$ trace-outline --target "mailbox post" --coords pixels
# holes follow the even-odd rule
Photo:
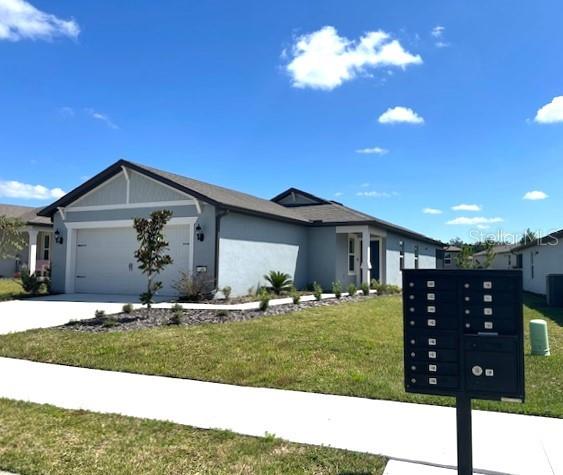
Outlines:
[[[473,475],[472,450],[471,399],[483,399],[516,402],[524,402],[524,375],[522,277],[520,271],[470,270],[419,270],[409,269],[403,271],[404,365],[405,388],[406,392],[456,397],[456,413],[459,475]]]

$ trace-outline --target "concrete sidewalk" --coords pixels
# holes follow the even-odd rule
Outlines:
[[[0,358],[0,397],[50,404],[64,408],[81,409],[175,422],[196,427],[226,429],[243,434],[261,436],[268,432],[286,440],[383,455],[391,458],[453,468],[456,462],[455,412],[452,408],[260,388],[253,388],[161,377],[71,367],[4,358]],[[563,420],[492,412],[474,411],[474,465],[477,472],[521,475],[563,475]]]

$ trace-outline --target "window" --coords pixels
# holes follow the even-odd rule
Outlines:
[[[348,239],[348,273],[351,274],[355,274],[355,262],[356,258],[355,251],[355,240],[353,237]]]
[[[44,235],[43,246],[43,260],[49,260],[50,258],[50,237],[49,233]]]
[[[451,265],[452,260],[451,259],[451,253],[448,252],[444,254],[444,264],[449,265]]]
[[[400,254],[399,258],[400,260],[399,264],[400,266],[400,270],[403,270],[404,268],[405,249],[404,241],[400,241],[399,243],[400,247]]]
[[[415,245],[414,250],[414,259],[415,269],[419,269],[419,246],[417,245]]]
[[[534,267],[534,251],[530,252],[530,264],[531,278],[534,279],[535,270]]]
[[[508,266],[511,267],[512,265],[512,258],[510,254],[508,256]]]

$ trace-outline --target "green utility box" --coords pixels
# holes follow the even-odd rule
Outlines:
[[[550,352],[548,334],[548,330],[546,321],[539,319],[531,320],[529,325],[530,329],[531,355],[549,356]]]

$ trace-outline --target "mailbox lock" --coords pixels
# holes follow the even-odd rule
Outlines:
[[[483,374],[483,370],[481,366],[480,366],[477,365],[472,367],[472,373],[473,375],[478,377],[482,375]]]
[[[414,307],[410,307],[409,310],[411,313],[415,312],[415,308]]]
[[[464,288],[470,288],[470,284],[469,283],[465,283],[464,286]]]
[[[415,325],[415,321],[413,320],[411,320],[410,323],[411,326],[414,326]]]
[[[414,300],[415,298],[415,297],[412,293],[409,297],[410,300]]]
[[[468,296],[466,296],[465,299],[466,302],[469,302],[470,301],[470,297]]]
[[[414,282],[410,282],[409,285],[409,287],[413,288],[414,286]]]
[[[411,370],[414,371],[416,371],[416,366],[412,365],[414,366],[411,366]]]
[[[414,378],[412,378],[411,381],[411,383],[414,383],[412,384],[416,383],[416,379]]]
[[[411,339],[410,341],[411,345],[415,345],[415,343],[416,343],[414,339]]]
[[[468,315],[471,313],[469,309],[465,309],[465,314]]]

